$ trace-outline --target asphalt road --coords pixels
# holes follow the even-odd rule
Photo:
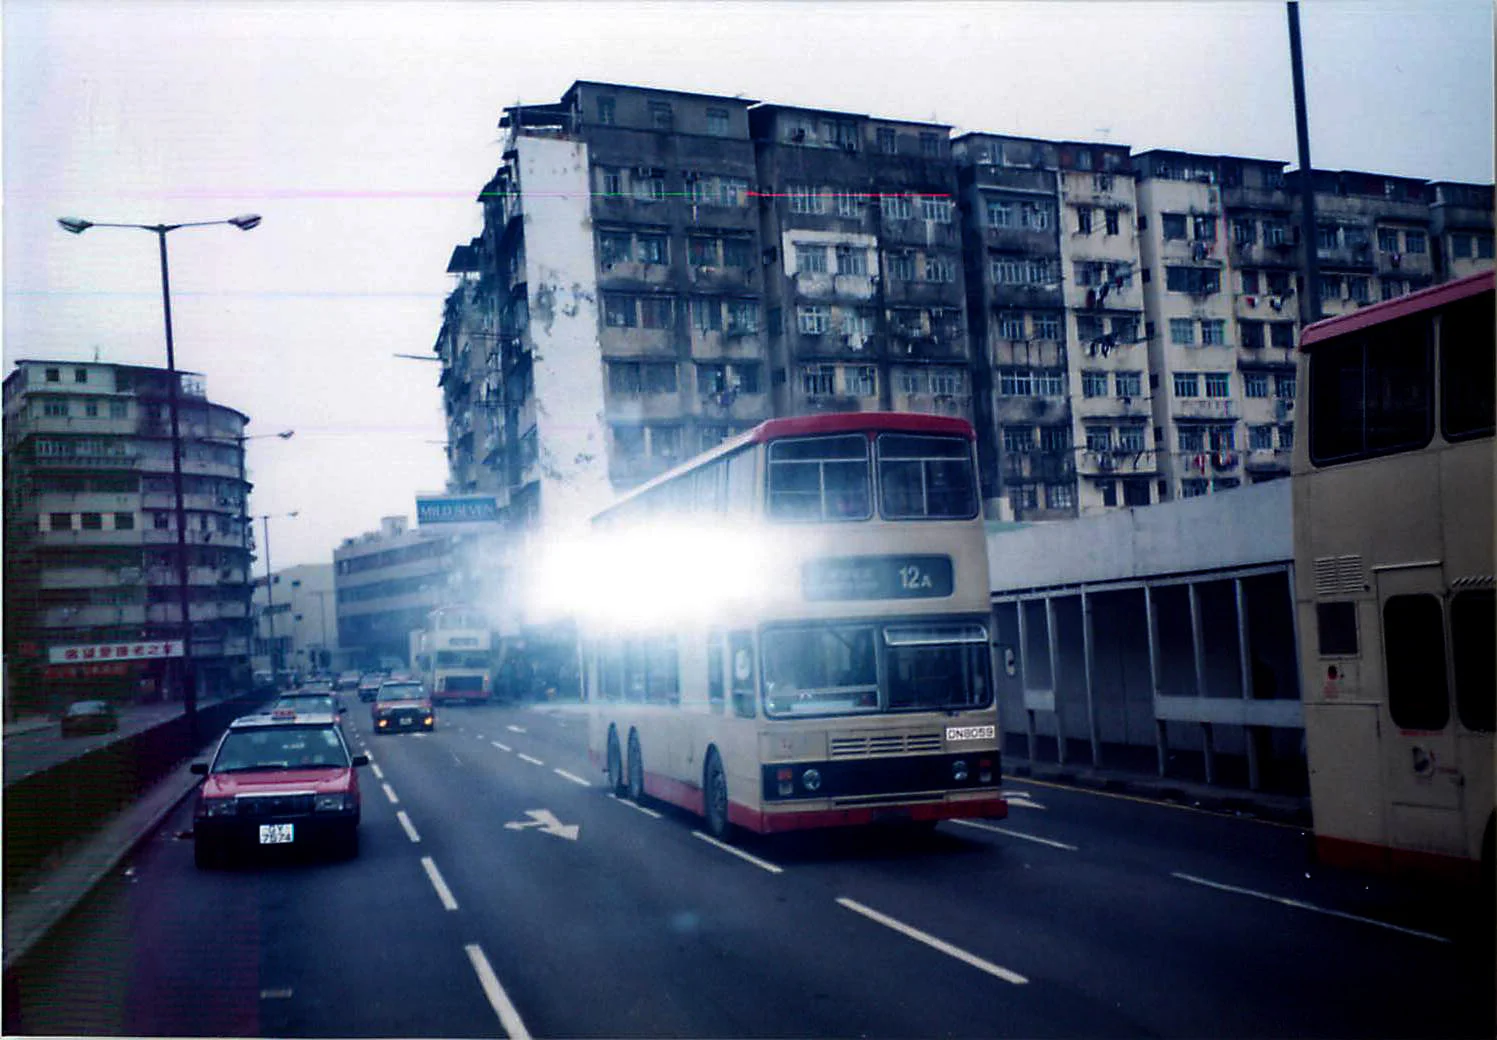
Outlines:
[[[375,761],[363,774],[362,854],[348,862],[272,861],[201,873],[192,864],[189,804],[6,980],[5,1033],[169,1035],[384,1036],[1435,1036],[1494,1035],[1490,923],[1412,889],[1307,867],[1300,830],[1035,783],[1010,782],[1011,818],[983,828],[946,822],[931,836],[861,831],[740,840],[733,850],[704,841],[695,819],[664,806],[637,807],[610,797],[587,763],[579,716],[493,708],[444,711],[434,734],[369,737],[366,706],[352,704],[347,724]]]

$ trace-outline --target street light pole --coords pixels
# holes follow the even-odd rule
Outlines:
[[[179,228],[228,224],[247,232],[258,226],[263,218],[255,214],[246,214],[223,220],[151,225],[95,222],[77,218],[59,218],[58,224],[69,233],[80,234],[92,227],[116,227],[150,231],[158,236],[166,342],[169,407],[177,551],[177,578],[183,653],[179,670],[179,685],[190,738],[195,747],[199,736],[196,683],[193,660],[186,527],[186,514],[182,476],[179,401],[180,378],[175,362],[166,235]]]
[[[269,530],[269,520],[273,518],[292,518],[299,515],[298,510],[283,514],[264,514],[255,518],[262,521],[264,533],[266,564],[267,594],[268,653],[273,681],[278,681],[276,658],[274,623],[273,576]]]

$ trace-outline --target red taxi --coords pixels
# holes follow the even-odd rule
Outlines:
[[[283,709],[267,714],[242,717],[231,724],[210,762],[193,762],[192,772],[205,776],[194,813],[195,862],[202,868],[217,866],[229,855],[268,847],[325,848],[349,857],[357,855],[361,803],[356,768],[369,763],[366,754],[350,754],[335,714],[303,714]]]
[[[434,730],[435,716],[430,696],[418,680],[388,680],[381,684],[371,711],[375,733],[405,732],[430,732]]]

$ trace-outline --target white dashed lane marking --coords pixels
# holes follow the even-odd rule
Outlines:
[[[497,741],[491,741],[491,744],[499,750],[507,752],[511,752],[513,749],[509,746]]]
[[[519,753],[518,757],[527,762],[539,766],[543,766],[544,764],[543,760],[538,759],[523,753]]]
[[[530,1036],[514,1005],[504,990],[479,944],[467,944],[465,949],[486,996],[500,1019],[500,1023],[510,1040],[529,1040]]]
[[[628,800],[619,798],[616,794],[610,792],[607,796],[619,804],[624,805],[649,816],[656,819],[662,818],[660,813]]]
[[[1027,984],[1028,978],[979,957],[929,934],[845,897],[838,897],[836,903],[865,917],[1005,981],[1018,985]]]
[[[1077,851],[1077,846],[1049,839],[1027,834],[1007,828],[974,820],[953,819],[949,822],[962,826],[987,831],[1068,851]]]
[[[783,868],[726,844],[700,831],[692,831],[693,836],[773,874],[783,873]]]
[[[411,842],[418,843],[422,840],[413,825],[407,814],[404,810],[397,811],[397,818],[401,824]]]
[[[560,776],[577,784],[586,787],[592,787],[590,781],[559,768],[554,768],[554,772]]]
[[[1436,942],[1451,943],[1451,939],[1437,935],[1395,925],[1382,921],[1350,914],[1297,900],[1221,883],[1178,872],[1172,872],[1171,876],[1191,883],[1219,890],[1252,897],[1286,906],[1371,925]]]
[[[399,804],[399,799],[392,787],[387,783],[382,784],[384,792],[391,804]]]
[[[454,911],[458,909],[458,904],[437,868],[432,858],[428,856],[421,859],[422,866],[425,871],[445,909],[449,911]]]

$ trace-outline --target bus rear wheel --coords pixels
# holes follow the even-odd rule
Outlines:
[[[729,832],[728,809],[728,793],[725,775],[718,752],[714,749],[709,752],[704,773],[704,806],[705,828],[709,835],[718,840],[726,840]]]
[[[627,785],[628,797],[636,803],[642,803],[645,797],[644,784],[644,773],[642,759],[642,753],[637,733],[631,731],[628,744],[628,772]]]
[[[621,796],[626,793],[626,786],[623,771],[622,758],[618,742],[616,731],[610,730],[608,738],[607,751],[607,773],[610,790],[616,795]]]

